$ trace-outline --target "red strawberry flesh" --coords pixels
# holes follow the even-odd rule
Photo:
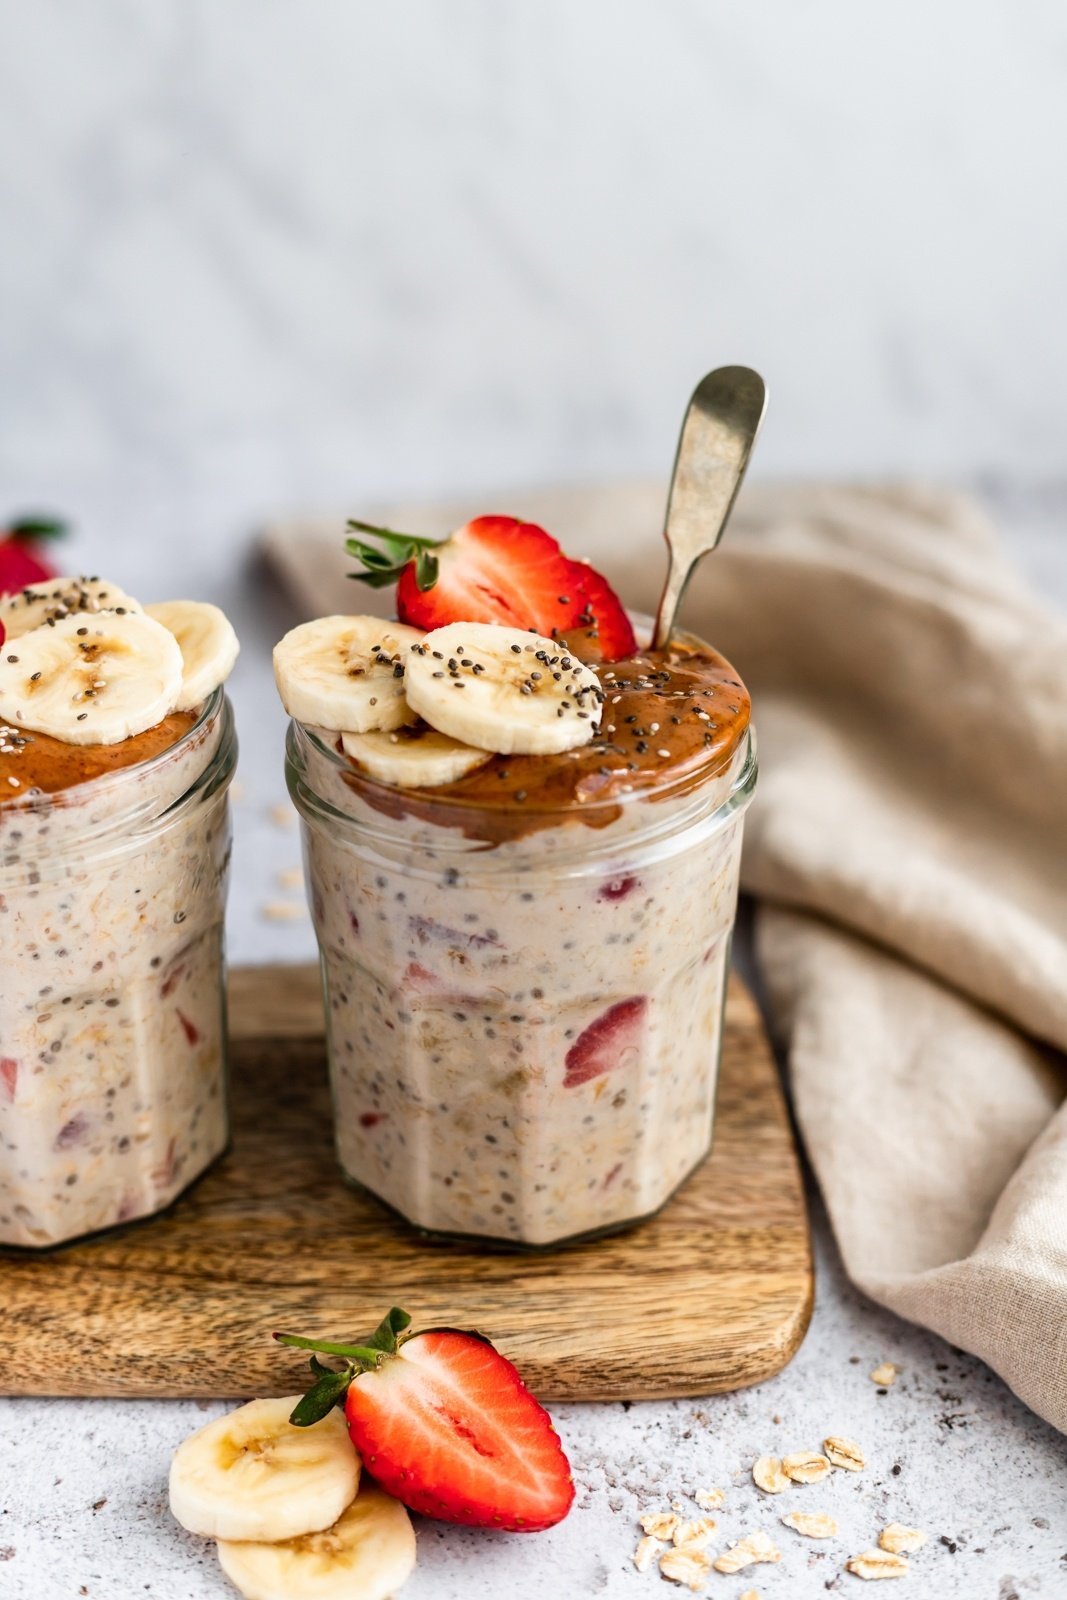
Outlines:
[[[370,1475],[412,1510],[449,1522],[514,1531],[538,1531],[558,1523],[569,1511],[575,1492],[570,1470],[549,1416],[529,1392],[515,1368],[486,1341],[448,1329],[420,1334],[404,1342],[395,1356],[375,1370],[358,1375],[347,1391],[346,1412],[350,1433]]]
[[[47,581],[55,576],[54,569],[37,557],[31,546],[21,540],[8,538],[0,542],[0,595],[8,595]]]
[[[64,524],[52,518],[31,518],[15,522],[0,539],[0,596],[15,593],[22,589],[43,583],[56,576],[56,569],[41,552],[42,545],[65,534]]]
[[[639,1053],[644,1030],[648,1002],[646,997],[631,997],[614,1004],[589,1024],[568,1050],[565,1061],[564,1087],[576,1087],[634,1061]]]
[[[575,562],[573,582],[583,593],[585,605],[576,631],[572,631],[571,640],[575,653],[583,660],[617,661],[636,654],[637,641],[628,616],[619,599],[605,578],[593,568],[583,563]]]
[[[0,1090],[7,1101],[13,1102],[15,1097],[19,1066],[18,1061],[14,1058],[0,1056]]]

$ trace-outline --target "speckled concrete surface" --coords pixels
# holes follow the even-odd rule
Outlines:
[[[1062,1437],[1030,1415],[985,1367],[862,1301],[849,1289],[820,1230],[819,1302],[811,1331],[798,1357],[777,1379],[755,1390],[697,1401],[555,1408],[579,1488],[576,1510],[561,1527],[537,1536],[482,1535],[419,1522],[419,1567],[404,1593],[414,1600],[541,1600],[547,1589],[571,1597],[687,1594],[631,1567],[639,1513],[714,1485],[726,1490],[714,1547],[761,1527],[776,1539],[783,1561],[730,1577],[712,1573],[707,1593],[734,1600],[753,1583],[765,1600],[812,1600],[829,1592],[864,1594],[860,1581],[843,1571],[844,1559],[874,1544],[881,1526],[896,1519],[930,1535],[899,1592],[929,1600],[1054,1600],[1067,1595],[1067,1454]],[[182,1437],[225,1408],[214,1402],[8,1401],[0,1411],[3,1470],[0,1525],[0,1594],[7,1600],[134,1600],[223,1600],[233,1592],[217,1567],[212,1546],[179,1530],[167,1513],[165,1487],[169,1456]],[[769,1498],[754,1488],[749,1471],[757,1454],[818,1447],[830,1431],[852,1436],[866,1451],[869,1468]],[[829,1511],[839,1522],[840,1537],[815,1543],[780,1525],[780,1514],[792,1509]],[[880,1394],[867,1373],[884,1358],[903,1369],[895,1387]]]
[[[753,1585],[765,1600],[811,1600],[828,1592],[865,1593],[859,1580],[843,1572],[843,1560],[874,1543],[881,1526],[893,1519],[923,1528],[931,1538],[898,1592],[928,1600],[1067,1600],[1067,1441],[1030,1414],[984,1366],[863,1301],[847,1286],[822,1220],[817,1214],[818,1296],[812,1327],[797,1359],[781,1376],[756,1390],[694,1402],[560,1407],[556,1416],[580,1485],[576,1511],[559,1529],[534,1537],[482,1536],[421,1523],[418,1568],[404,1594],[414,1600],[541,1600],[547,1589],[571,1597],[687,1594],[631,1567],[638,1513],[705,1486],[726,1489],[717,1545],[761,1526],[776,1538],[784,1559],[731,1577],[712,1574],[707,1593],[734,1600]],[[0,1400],[0,1600],[135,1600],[221,1600],[232,1594],[210,1547],[178,1530],[166,1513],[165,1484],[170,1454],[183,1436],[222,1409],[216,1403]],[[207,546],[144,545],[133,516],[127,541],[114,538],[107,565],[147,599],[168,593],[212,594],[231,610],[245,644],[233,689],[243,744],[229,943],[236,960],[304,959],[313,949],[308,920],[272,921],[262,914],[268,901],[299,901],[299,893],[277,879],[298,860],[297,833],[273,815],[284,794],[280,772],[282,719],[266,667],[267,648],[289,622],[286,611],[238,562],[219,573],[220,554]],[[1067,490],[1032,493],[986,486],[1026,565],[1047,591],[1067,599],[1067,559],[1060,529],[1067,518]],[[757,1454],[817,1447],[830,1431],[854,1437],[866,1451],[869,1469],[769,1499],[754,1489],[748,1474]],[[829,1510],[840,1522],[840,1538],[814,1544],[778,1524],[788,1509]],[[867,1375],[884,1358],[903,1369],[895,1387],[880,1395]],[[32,1338],[32,1330],[3,1328],[0,1340]]]

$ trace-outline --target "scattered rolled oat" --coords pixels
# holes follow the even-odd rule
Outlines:
[[[757,1590],[751,1588],[746,1590],[739,1596],[739,1600],[761,1600]]]
[[[862,1471],[867,1464],[861,1448],[853,1441],[842,1436],[829,1436],[823,1442],[825,1454],[833,1466],[846,1470],[856,1472]]]
[[[715,1570],[730,1574],[735,1573],[752,1564],[765,1562],[778,1563],[782,1556],[764,1530],[758,1530],[732,1546],[713,1563]]]
[[[639,1518],[640,1526],[645,1534],[664,1541],[671,1540],[680,1520],[677,1515],[667,1512],[647,1512]]]
[[[273,805],[269,808],[268,815],[271,821],[281,827],[291,827],[296,820],[296,814],[291,804],[284,802]]]
[[[752,1471],[753,1480],[759,1488],[770,1494],[780,1494],[789,1487],[789,1479],[783,1471],[780,1459],[773,1456],[761,1456],[754,1464]]]
[[[820,1481],[830,1473],[830,1462],[823,1454],[812,1452],[796,1452],[782,1459],[781,1466],[785,1476],[797,1483],[808,1484]]]
[[[660,1571],[663,1576],[677,1583],[685,1585],[695,1592],[703,1587],[711,1568],[710,1557],[699,1549],[673,1549],[665,1553],[660,1559]]]
[[[303,868],[299,865],[279,870],[276,876],[276,880],[279,886],[284,889],[297,889],[302,887],[304,882]]]
[[[647,1571],[656,1555],[662,1548],[661,1541],[651,1536],[645,1536],[639,1542],[632,1557],[633,1563],[637,1570],[642,1573]]]
[[[795,1511],[783,1515],[780,1520],[786,1525],[806,1537],[821,1539],[836,1536],[839,1530],[836,1520],[828,1514],[820,1513],[808,1513]]]
[[[262,905],[260,909],[262,916],[268,920],[277,921],[284,921],[300,919],[307,915],[307,909],[305,903],[294,901],[272,901]]]
[[[907,1575],[910,1566],[903,1556],[874,1549],[865,1552],[845,1562],[846,1570],[863,1579],[872,1581],[882,1579],[901,1578]]]
[[[717,1527],[715,1520],[709,1517],[702,1517],[679,1523],[673,1534],[673,1542],[676,1547],[681,1547],[701,1549],[709,1542]]]
[[[870,1380],[880,1387],[891,1387],[895,1382],[900,1371],[893,1362],[883,1362],[869,1373]]]
[[[708,1490],[702,1490],[695,1493],[694,1498],[696,1503],[704,1510],[712,1510],[719,1509],[724,1503],[724,1492],[718,1488],[713,1488]]]
[[[926,1542],[928,1536],[920,1530],[894,1522],[885,1527],[879,1537],[879,1544],[882,1550],[895,1554],[918,1551]]]

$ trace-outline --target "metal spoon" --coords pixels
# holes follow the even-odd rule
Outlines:
[[[692,395],[681,430],[667,506],[665,537],[670,553],[669,568],[657,615],[652,642],[654,648],[665,648],[669,642],[685,589],[696,563],[720,541],[766,410],[767,394],[763,379],[753,370],[739,365],[718,368],[704,377]]]

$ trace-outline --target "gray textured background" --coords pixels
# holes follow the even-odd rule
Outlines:
[[[296,832],[278,820],[282,727],[266,656],[290,615],[250,557],[255,527],[275,512],[409,495],[667,470],[684,396],[705,365],[744,358],[766,370],[774,394],[757,473],[934,474],[979,487],[1036,583],[1065,602],[1067,324],[1059,309],[1067,252],[1061,169],[1067,133],[1067,13],[1047,0],[903,2],[881,12],[835,0],[739,7],[698,0],[375,5],[267,0],[97,0],[91,8],[12,0],[0,12],[0,508],[46,503],[78,518],[74,563],[102,567],[145,599],[180,594],[220,599],[245,641],[233,686],[243,745],[230,940],[238,960],[301,959],[313,949],[308,919],[270,920],[264,906],[300,898],[276,877],[298,861]],[[1067,1468],[1063,1440],[1031,1417],[982,1366],[869,1306],[848,1288],[819,1221],[820,1292],[812,1332],[792,1368],[758,1391],[701,1402],[558,1410],[581,1490],[577,1512],[559,1529],[529,1542],[422,1526],[413,1600],[539,1600],[548,1585],[568,1595],[640,1596],[658,1583],[629,1569],[637,1512],[686,1487],[729,1487],[724,1536],[767,1527],[786,1506],[834,1510],[844,1532],[826,1547],[780,1529],[784,1563],[709,1585],[729,1600],[753,1583],[767,1600],[803,1600],[860,1587],[839,1566],[893,1516],[932,1535],[902,1593],[980,1600],[1067,1596]],[[0,1401],[0,1595],[3,1599],[212,1600],[229,1592],[208,1550],[168,1522],[163,1489],[170,1450],[215,1404]],[[854,1435],[867,1448],[872,1471],[759,1506],[746,1471],[758,1452],[816,1446],[827,1430]],[[897,1387],[880,1397],[865,1374],[886,1357],[904,1367]]]

